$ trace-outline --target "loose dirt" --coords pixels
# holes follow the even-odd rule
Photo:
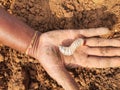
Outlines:
[[[7,10],[5,11],[7,11],[15,16],[21,20],[34,29],[43,32],[43,33],[49,31],[62,29],[60,30],[69,29],[79,29],[101,27],[107,27],[113,32],[110,37],[114,37],[115,35],[120,36],[120,0],[0,0],[0,6],[1,6]],[[64,89],[60,86],[51,78],[49,76],[36,59],[30,57],[12,49],[1,44],[0,45],[0,90],[62,90]],[[120,67],[116,68],[98,69],[94,69],[96,68],[91,69],[80,67],[81,68],[73,69],[69,69],[70,74],[74,77],[75,81],[78,83],[81,90],[120,90]],[[116,32],[114,31],[117,30]]]

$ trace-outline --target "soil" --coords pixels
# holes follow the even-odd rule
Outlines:
[[[21,20],[34,29],[43,32],[43,33],[49,31],[62,29],[60,30],[69,29],[80,29],[89,28],[102,27],[106,27],[110,29],[111,31],[115,32],[111,37],[114,37],[114,35],[120,36],[120,0],[0,0],[0,6],[2,6],[7,11],[15,16]],[[62,90],[64,89],[60,86],[51,78],[49,76],[36,59],[32,58],[8,47],[1,44],[0,45],[0,90]],[[68,69],[68,70],[75,80],[78,83],[81,90],[120,90],[120,67],[114,68],[99,69],[95,68],[92,69],[81,67],[74,69]]]

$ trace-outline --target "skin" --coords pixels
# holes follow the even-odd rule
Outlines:
[[[93,29],[71,30],[57,31],[53,31],[45,33],[42,34],[39,39],[39,43],[38,48],[36,52],[37,56],[36,57],[40,62],[45,69],[51,77],[55,79],[60,85],[62,85],[65,90],[79,90],[79,89],[76,83],[67,71],[66,68],[67,67],[79,67],[79,66],[91,68],[103,68],[112,67],[116,67],[120,66],[120,57],[113,57],[116,56],[120,56],[120,52],[119,54],[120,48],[120,43],[119,39],[109,39],[95,38],[95,36],[97,36],[105,34],[109,32],[110,31],[106,28],[96,28],[98,29]],[[81,46],[75,51],[73,55],[69,56],[65,56],[58,50],[58,46],[62,44],[63,45],[69,45],[76,39],[81,37],[85,37],[84,38],[86,42],[85,45]],[[112,47],[107,47],[105,46],[114,46]],[[64,43],[64,41],[66,42],[68,43]],[[105,56],[107,57],[102,57]]]
[[[35,38],[31,48],[28,48],[32,39],[34,35],[35,31],[24,23],[17,19],[13,16],[9,14],[4,10],[0,7],[0,42],[5,45],[22,52],[26,52],[26,48],[28,51],[28,55],[38,59],[41,64],[50,76],[54,79],[66,90],[79,90],[79,88],[77,84],[74,79],[70,76],[69,72],[66,69],[66,67],[72,68],[74,67],[78,67],[83,66],[81,67],[98,68],[116,67],[120,66],[120,52],[119,54],[120,48],[120,40],[118,39],[109,39],[95,38],[95,36],[103,35],[108,33],[110,31],[106,28],[89,29],[69,30],[57,30],[40,34],[40,32],[38,32]],[[75,40],[78,38],[84,38],[85,42],[86,43],[82,46],[81,46],[75,51],[73,55],[69,56],[65,56],[61,54],[58,48],[59,45],[68,46]],[[106,47],[108,46],[113,46],[111,47]]]

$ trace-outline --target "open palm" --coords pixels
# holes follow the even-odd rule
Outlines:
[[[103,68],[108,67],[113,67],[120,66],[120,62],[119,57],[110,57],[113,56],[120,56],[120,52],[119,54],[120,48],[118,51],[118,49],[120,46],[120,41],[117,39],[111,39],[114,44],[110,43],[110,40],[98,38],[93,37],[105,34],[109,32],[109,30],[105,28],[97,28],[99,29],[95,29],[77,30],[65,30],[53,31],[45,33],[40,36],[39,43],[36,53],[36,57],[40,62],[45,69],[51,77],[55,79],[65,90],[79,90],[78,86],[77,85],[73,79],[69,74],[65,67],[74,67],[78,66],[89,67]],[[69,56],[66,56],[61,53],[60,52],[58,46],[60,45],[67,46],[71,44],[75,39],[80,38],[80,37],[84,37],[86,43],[84,44],[86,45],[81,46],[75,51],[73,55]],[[111,48],[105,47],[108,46],[114,46],[115,48]],[[116,50],[116,53],[111,53],[114,52],[115,52]],[[116,46],[118,48],[116,49]],[[103,48],[100,48],[101,47]],[[107,56],[109,57],[106,57]]]

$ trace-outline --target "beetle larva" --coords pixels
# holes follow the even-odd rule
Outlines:
[[[59,46],[59,49],[62,54],[65,55],[69,56],[73,54],[76,49],[80,46],[84,44],[84,40],[82,38],[78,38],[80,39],[75,40],[69,47]]]

